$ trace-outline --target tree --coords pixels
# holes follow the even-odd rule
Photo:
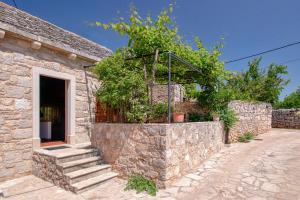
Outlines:
[[[289,81],[281,76],[287,74],[287,66],[274,64],[270,64],[266,70],[261,69],[260,64],[262,58],[256,58],[248,63],[248,71],[239,73],[232,74],[227,83],[227,88],[232,91],[234,99],[241,100],[259,101],[266,102],[273,104],[278,103],[280,93],[289,82]]]
[[[275,106],[275,108],[283,108],[287,109],[294,108],[300,108],[300,85],[297,90],[284,98],[285,99],[281,102],[278,102]]]

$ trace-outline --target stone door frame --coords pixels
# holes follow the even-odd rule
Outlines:
[[[74,75],[72,75],[60,72],[50,70],[38,67],[33,67],[32,78],[33,76],[33,92],[32,90],[33,98],[33,149],[37,149],[40,148],[41,141],[40,136],[40,76],[44,76],[54,78],[65,80],[65,119],[65,137],[68,144],[75,144],[75,108],[76,86],[76,80]]]

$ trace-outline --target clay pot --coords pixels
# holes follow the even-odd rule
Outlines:
[[[213,121],[220,121],[220,117],[218,116],[213,116]]]
[[[174,112],[173,115],[173,122],[184,122],[184,113],[178,113]]]

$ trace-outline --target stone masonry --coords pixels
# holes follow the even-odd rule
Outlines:
[[[167,102],[168,100],[168,85],[164,85],[156,84],[151,86],[151,94],[152,102],[154,103],[163,102]],[[179,84],[171,84],[171,102],[175,103],[178,102],[183,102],[183,99],[185,94],[185,90],[183,86]]]
[[[92,77],[90,73],[87,73],[87,80],[82,66],[89,64],[85,61],[72,61],[67,59],[62,55],[43,47],[37,51],[30,48],[30,43],[22,40],[18,40],[12,37],[7,36],[4,41],[0,41],[0,113],[0,181],[13,177],[22,176],[31,172],[32,138],[32,67],[40,67],[55,71],[76,75],[76,128],[75,139],[76,143],[89,142],[89,134],[91,126],[90,122],[94,120],[89,117],[94,115],[95,99],[93,95],[97,87],[98,83],[95,78]],[[87,82],[90,94],[87,93]],[[92,100],[89,106],[89,96]]]
[[[83,66],[91,65],[100,60],[111,53],[111,51],[99,45],[72,33],[17,9],[0,2],[0,30],[1,34],[0,45],[0,182],[6,180],[26,175],[32,173],[33,127],[33,68],[42,68],[56,72],[66,73],[75,77],[75,132],[74,143],[82,143],[89,142],[95,107],[95,99],[94,95],[99,83],[88,70],[83,68]]]
[[[265,103],[244,102],[242,101],[233,101],[229,103],[228,107],[233,110],[236,114],[238,118],[238,122],[234,125],[234,127],[230,129],[228,136],[228,142],[236,142],[240,136],[248,132],[250,132],[254,134],[255,135],[261,134],[267,132],[272,129],[271,128],[272,112],[272,108],[271,104]]]
[[[155,181],[161,189],[169,185],[176,179],[186,174],[191,170],[194,169],[212,154],[217,152],[223,147],[223,126],[221,122],[194,122],[196,123],[160,124],[117,124],[101,123],[95,124],[92,136],[92,146],[99,149],[101,156],[105,162],[111,164],[114,170],[118,171],[121,177],[127,177],[133,174],[141,174],[146,177]]]
[[[300,129],[300,108],[296,109],[285,109],[273,110],[272,113],[272,127],[275,128],[287,128],[296,129]]]

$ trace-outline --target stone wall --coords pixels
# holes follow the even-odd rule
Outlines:
[[[223,130],[221,122],[195,122],[197,123],[159,124],[115,124],[101,123],[95,124],[92,136],[92,146],[98,149],[104,161],[112,165],[114,170],[117,170],[121,176],[126,177],[136,173],[141,174],[155,181],[160,188],[170,184],[175,179],[180,177],[198,166],[208,157],[222,148],[223,144]]]
[[[242,101],[233,101],[229,103],[228,107],[233,110],[236,114],[238,118],[238,121],[234,127],[230,129],[228,136],[228,142],[236,142],[240,136],[248,132],[250,132],[256,135],[267,132],[271,129],[272,112],[272,108],[271,104],[265,103],[244,102]]]
[[[287,128],[296,129],[300,129],[300,108],[296,109],[285,109],[273,110],[272,113],[272,127],[275,128]]]
[[[56,157],[48,155],[47,153],[44,153],[42,149],[41,150],[37,150],[33,152],[33,164],[32,162],[33,167],[32,171],[33,175],[34,175],[42,179],[52,183],[61,187],[69,191],[69,190],[74,191],[70,186],[68,178],[64,175],[63,170],[63,169],[58,167]]]
[[[224,145],[224,128],[222,122],[194,122],[192,123],[176,123],[168,125],[166,131],[167,131],[166,166],[166,184],[168,185],[176,179],[186,174],[192,170],[196,168],[205,160],[210,156],[215,153],[219,151]]]
[[[154,103],[163,102],[167,102],[168,100],[168,85],[162,85],[156,84],[151,86],[151,92],[152,102]],[[172,84],[171,87],[171,101],[174,103],[179,102],[183,102],[183,99],[185,94],[185,90],[183,86],[179,84]]]
[[[45,68],[51,70],[70,74],[76,76],[76,128],[75,139],[76,143],[90,142],[88,134],[90,131],[92,118],[91,120],[90,116],[94,116],[95,98],[92,96],[99,83],[88,72],[86,77],[82,66],[92,64],[85,61],[78,59],[74,61],[68,59],[66,55],[55,52],[44,47],[36,51],[30,47],[30,42],[7,35],[6,34],[4,39],[0,40],[0,181],[25,175],[31,173],[32,165],[32,138],[33,134],[32,125],[32,117],[33,113],[32,108],[32,69],[35,67]],[[87,81],[88,82],[89,94],[87,91]],[[90,105],[88,97],[91,97]]]

